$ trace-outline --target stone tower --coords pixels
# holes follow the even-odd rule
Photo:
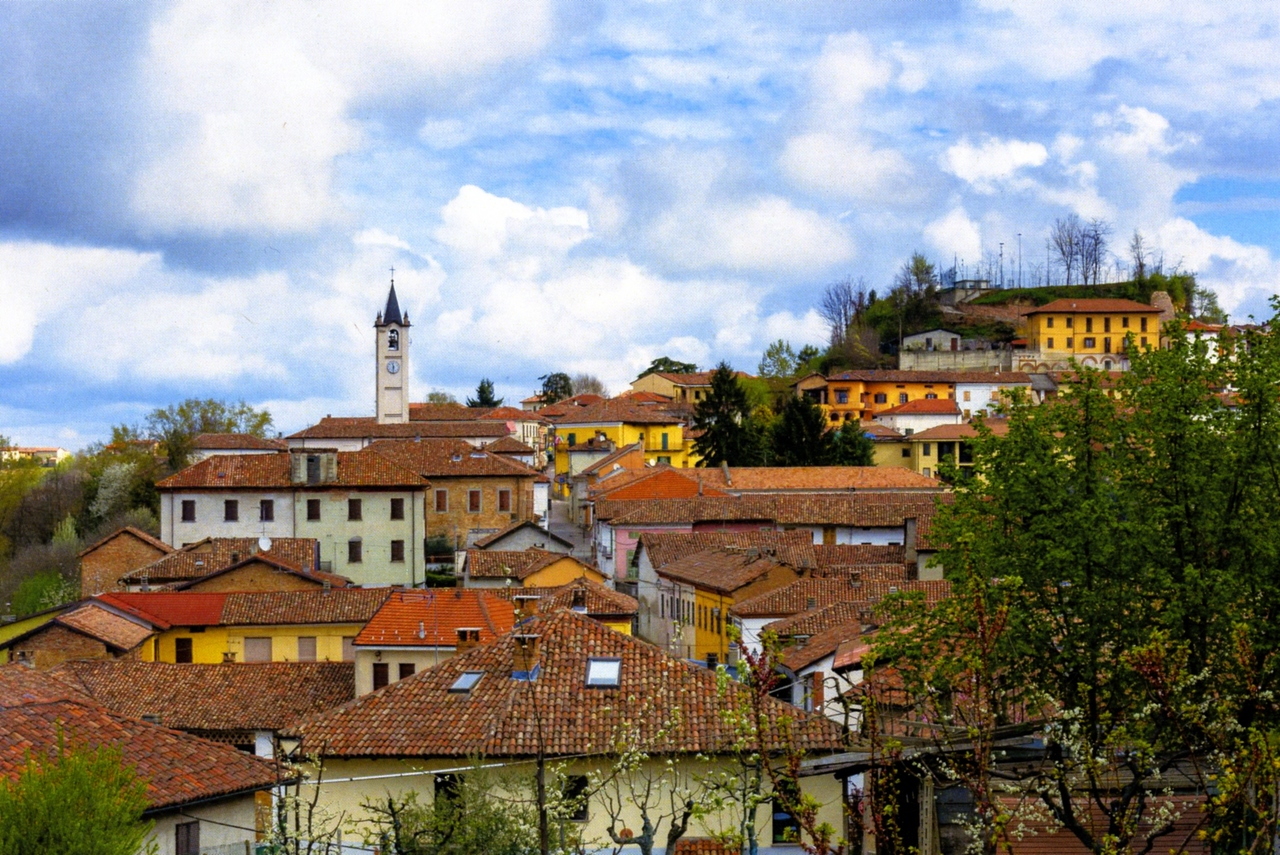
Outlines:
[[[409,422],[408,359],[408,332],[410,324],[407,314],[400,313],[393,279],[384,311],[378,314],[375,324],[376,340],[376,414],[378,424],[405,423]]]

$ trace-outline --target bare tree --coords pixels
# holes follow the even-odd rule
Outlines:
[[[820,316],[829,323],[831,334],[830,343],[835,347],[843,343],[847,331],[854,322],[860,320],[875,299],[874,291],[869,291],[863,279],[859,278],[856,282],[850,277],[842,281],[829,284],[824,291],[817,310]]]
[[[1078,216],[1073,213],[1064,218],[1055,219],[1048,239],[1050,252],[1064,271],[1064,285],[1071,285],[1079,254],[1079,247],[1083,226]]]
[[[1146,273],[1148,252],[1146,248],[1144,238],[1140,231],[1135,228],[1129,247],[1133,280],[1140,282],[1145,281]]]
[[[572,376],[571,383],[573,395],[592,394],[608,398],[609,394],[605,385],[597,376],[586,373],[579,373]]]
[[[1083,284],[1099,284],[1101,272],[1107,258],[1112,227],[1107,221],[1097,218],[1093,218],[1079,230],[1078,238],[1079,267]]]

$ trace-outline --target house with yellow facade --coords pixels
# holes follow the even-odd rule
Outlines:
[[[797,395],[808,397],[822,408],[832,428],[853,420],[869,420],[879,415],[919,401],[955,401],[962,412],[974,414],[1008,400],[1011,389],[1030,387],[1030,379],[1025,372],[877,370],[842,371],[834,375],[811,374],[793,383]]]
[[[582,578],[603,584],[605,576],[596,568],[568,554],[533,548],[522,551],[472,549],[461,554],[457,572],[465,588],[501,588],[511,586],[545,588],[558,587]]]
[[[567,414],[554,423],[556,481],[562,492],[567,492],[571,473],[569,455],[571,449],[590,442],[611,444],[613,450],[639,443],[646,463],[652,465],[665,464],[677,467],[692,467],[699,459],[692,449],[692,439],[687,436],[688,417],[685,411],[656,404],[641,404],[626,398],[614,398]]]
[[[973,463],[972,442],[978,435],[978,429],[971,423],[941,425],[904,438],[910,449],[909,461],[912,469],[922,475],[936,478],[941,477],[940,466],[945,460],[963,468],[971,467]],[[985,425],[997,436],[1003,436],[1008,430],[1008,420],[994,418],[985,420]]]
[[[712,371],[686,373],[662,372],[650,372],[638,378],[631,383],[631,392],[656,394],[680,403],[695,405],[707,397],[711,389]],[[754,379],[749,375],[743,372],[734,372],[738,379]]]
[[[1068,370],[1072,361],[1082,366],[1108,370],[1127,370],[1129,348],[1159,348],[1162,322],[1161,308],[1126,299],[1104,298],[1063,298],[1033,309],[1025,315],[1024,336],[1027,348],[1016,360],[1019,370],[1043,372]]]

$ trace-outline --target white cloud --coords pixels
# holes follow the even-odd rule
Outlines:
[[[357,233],[352,240],[355,245],[376,246],[382,246],[405,250],[409,250],[410,246],[407,242],[378,228],[370,228]]]
[[[1256,301],[1259,295],[1271,295],[1280,292],[1280,264],[1265,248],[1243,244],[1229,237],[1213,235],[1185,218],[1175,217],[1162,224],[1155,232],[1155,245],[1163,251],[1166,267],[1176,266],[1197,273],[1197,280],[1216,292],[1224,309],[1234,314],[1242,303],[1252,298]]]
[[[988,137],[979,145],[974,145],[966,138],[947,149],[942,159],[942,165],[945,170],[971,185],[981,193],[994,193],[999,185],[1018,185],[1014,180],[1021,169],[1042,166],[1048,158],[1048,151],[1043,144],[1013,139],[1004,141],[994,137]]]
[[[786,175],[799,185],[818,193],[853,199],[871,199],[887,192],[891,187],[904,183],[912,174],[911,166],[901,153],[892,149],[877,149],[862,139],[822,132],[797,135],[788,140],[778,161]]]
[[[588,216],[585,211],[570,207],[546,209],[529,207],[513,200],[493,195],[473,185],[465,185],[442,210],[442,226],[436,232],[437,239],[470,260],[478,262],[498,262],[519,267],[533,260],[548,248],[564,252],[586,239],[590,233]]]
[[[972,220],[962,206],[957,206],[942,217],[927,224],[923,231],[924,236],[938,251],[943,258],[958,257],[972,263],[980,261],[982,257],[982,246],[981,231],[977,223]]]

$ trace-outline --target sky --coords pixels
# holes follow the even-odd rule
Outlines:
[[[1271,2],[986,0],[678,3],[436,2],[0,3],[0,385],[0,433],[21,444],[82,448],[157,407],[191,397],[243,400],[269,409],[286,435],[327,415],[373,415],[373,322],[392,278],[411,323],[409,388],[415,401],[438,389],[463,398],[486,376],[510,403],[533,393],[546,372],[593,373],[616,393],[658,356],[753,371],[769,341],[823,344],[827,331],[814,309],[826,284],[851,277],[883,290],[914,251],[970,274],[1002,254],[1006,281],[1043,275],[1048,227],[1071,213],[1109,222],[1120,275],[1135,229],[1166,268],[1196,272],[1235,320],[1264,316],[1280,282],[1280,9]]]

